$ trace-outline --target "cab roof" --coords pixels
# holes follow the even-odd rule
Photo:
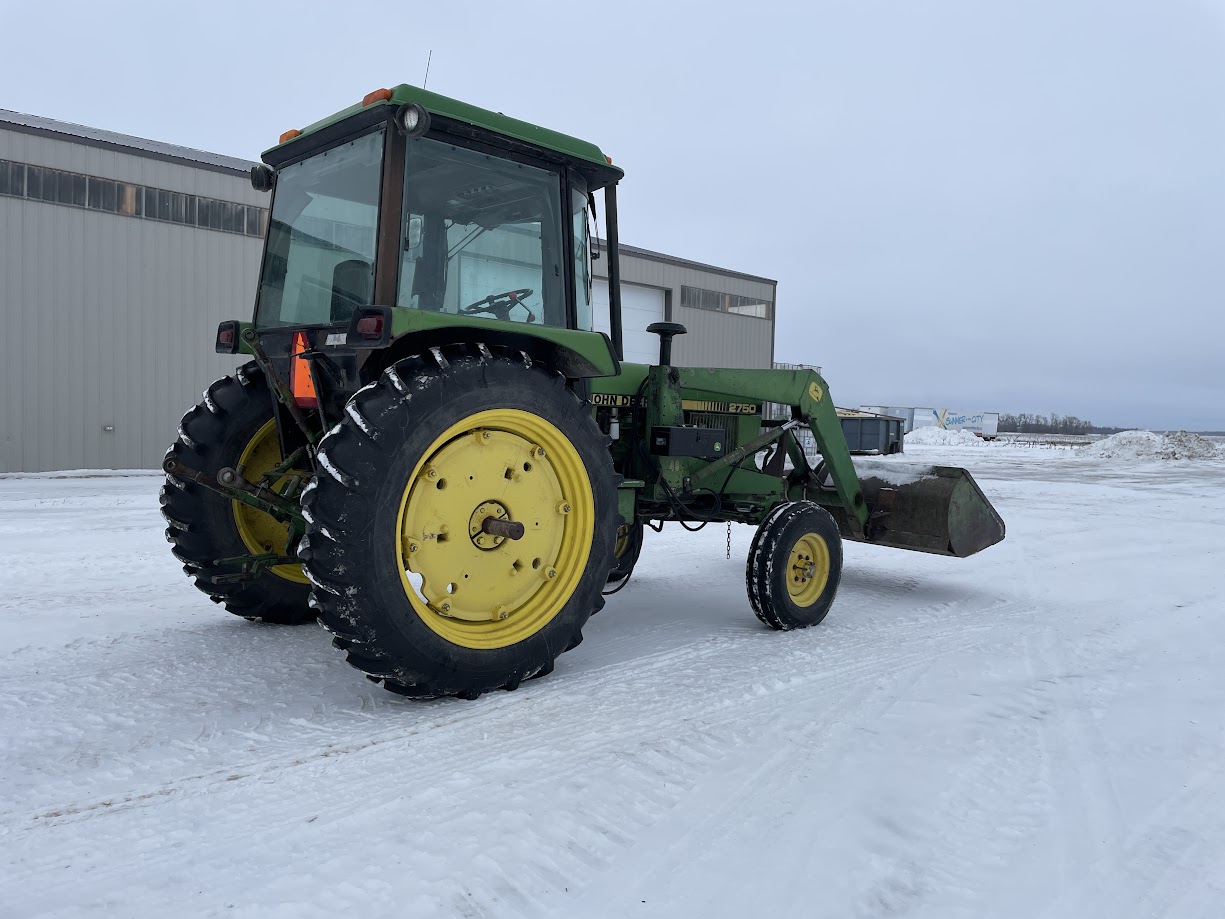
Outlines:
[[[393,88],[372,93],[364,100],[303,128],[294,136],[265,151],[264,160],[295,158],[292,148],[320,132],[353,116],[379,106],[395,109],[408,102],[420,103],[435,119],[440,117],[502,136],[520,144],[525,144],[578,162],[583,172],[595,173],[601,185],[618,181],[624,174],[595,144],[407,84],[399,84]]]

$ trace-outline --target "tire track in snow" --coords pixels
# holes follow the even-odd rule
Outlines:
[[[44,793],[45,806],[38,813],[47,818],[175,794],[189,784],[233,781],[232,776],[284,768],[314,757],[338,755],[496,715],[447,702],[430,704],[425,719],[412,718],[424,706],[409,704],[364,683],[325,646],[310,649],[296,632],[288,649],[279,642],[284,632],[253,636],[263,648],[245,647],[236,660],[227,657],[219,672],[214,665],[216,642],[207,641],[191,655],[181,655],[176,636],[162,637],[173,646],[164,658],[140,654],[143,668],[107,667],[104,680],[91,679],[75,690],[49,679],[33,694],[0,701],[0,712],[16,725],[26,709],[40,714],[32,740],[51,764],[27,781]],[[579,673],[560,673],[552,680],[531,686],[532,699],[551,694],[599,694],[605,686],[629,679],[667,687],[671,671],[729,654],[735,657],[742,642],[768,642],[787,652],[787,637],[764,631],[734,630],[710,633],[692,644]],[[1005,615],[1010,603],[985,610],[939,607],[886,622],[837,623],[806,634],[805,649],[813,642],[854,663],[866,651],[869,664],[883,634],[921,624],[929,639],[959,632],[968,621]],[[354,737],[355,711],[349,706],[315,706],[296,715],[259,707],[248,700],[285,692],[283,686],[268,685],[267,655],[275,654],[278,671],[296,673],[305,683],[315,679],[363,691],[360,708],[371,707],[376,716],[358,722],[395,719],[393,726]],[[165,769],[182,769],[184,763],[204,766],[197,773],[176,774],[168,781],[138,787],[112,780],[115,787],[86,798],[73,798],[74,783]],[[181,718],[204,693],[206,673],[220,686],[221,711],[203,721]],[[6,768],[14,801],[0,814],[7,821],[31,810],[15,769]],[[529,693],[491,695],[480,703],[499,712],[519,710]],[[161,759],[141,762],[140,750],[161,741]],[[83,696],[90,700],[86,725],[77,714]],[[21,761],[21,747],[15,744],[11,754],[0,754],[0,760]],[[228,724],[223,735],[209,726],[222,716]],[[113,651],[110,642],[88,644],[89,650]],[[67,776],[61,784],[50,781],[59,769]],[[81,776],[82,764],[94,771]],[[127,744],[116,744],[116,732]],[[231,634],[242,639],[242,628]]]
[[[1091,870],[1042,914],[1047,919],[1075,919],[1092,914],[1126,919],[1159,916],[1219,918],[1225,885],[1219,873],[1225,858],[1225,767],[1217,763],[1196,773],[1183,789],[1168,798],[1127,834],[1121,847],[1094,863]]]
[[[510,858],[517,870],[444,876],[438,883],[450,892],[450,909],[465,903],[472,915],[532,914],[571,880],[590,875],[675,804],[731,750],[738,749],[765,723],[779,698],[819,704],[836,717],[841,700],[869,685],[983,640],[979,631],[966,627],[969,617],[1024,612],[1015,604],[949,614],[921,637],[884,649],[874,634],[835,635],[823,630],[780,636],[739,632],[642,661],[554,681],[558,692],[530,691],[474,704],[473,714],[407,738],[403,727],[345,748],[317,748],[312,755],[272,762],[229,782],[217,772],[123,802],[84,802],[79,813],[23,821],[21,848],[29,854],[10,870],[10,876],[41,877],[68,858],[82,866],[100,894],[130,882],[130,865],[110,862],[98,838],[136,834],[149,822],[181,826],[205,818],[246,837],[245,847],[282,846],[285,838],[302,838],[303,794],[321,810],[317,823],[353,829],[364,810],[411,802],[413,826],[472,824],[473,839],[489,831],[472,810],[517,826],[528,856]],[[227,871],[245,872],[226,849],[192,851],[194,870],[225,876]],[[168,848],[145,855],[139,870],[145,875],[171,870],[183,853]],[[531,810],[558,775],[568,776],[545,820]],[[320,793],[339,756],[345,763],[345,786]],[[260,785],[255,807],[235,814],[224,802],[241,801],[256,782]],[[416,779],[398,779],[398,762],[409,761]],[[496,786],[489,795],[472,794],[485,780]],[[711,698],[710,686],[729,686],[722,698]],[[427,838],[420,857],[430,875]]]

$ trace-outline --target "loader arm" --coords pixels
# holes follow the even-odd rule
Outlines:
[[[793,415],[812,431],[833,485],[847,515],[848,523],[857,522],[856,530],[861,537],[869,520],[869,510],[834,406],[823,378],[813,370],[742,370],[691,368],[677,368],[682,392],[697,390],[734,401],[754,400],[791,406]]]
[[[789,477],[785,493],[790,500],[815,500],[836,512],[844,538],[895,548],[959,557],[969,556],[1003,539],[1005,530],[1002,519],[967,470],[958,467],[886,462],[854,464],[824,378],[813,370],[745,370],[676,368],[678,386],[685,398],[723,398],[733,401],[755,400],[791,406],[793,418],[810,427],[823,460],[815,472],[801,450],[794,443],[791,455],[796,473]]]

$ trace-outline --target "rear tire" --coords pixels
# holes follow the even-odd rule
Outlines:
[[[764,623],[777,630],[789,630],[817,625],[825,618],[834,600],[840,580],[842,564],[842,548],[840,532],[832,516],[821,506],[808,500],[781,504],[771,511],[761,524],[751,546],[746,567],[746,580],[749,599],[756,615]]]
[[[587,406],[556,372],[523,356],[475,345],[440,349],[399,362],[349,400],[343,420],[320,442],[319,473],[302,496],[308,531],[298,550],[313,586],[312,604],[351,664],[391,691],[415,698],[458,696],[471,699],[494,689],[514,690],[523,681],[552,671],[555,657],[579,644],[587,618],[604,604],[600,593],[612,564],[617,515],[616,479],[607,445]],[[481,524],[491,517],[525,526],[521,537],[486,535]]]
[[[213,577],[237,572],[239,568],[216,565],[217,560],[255,554],[265,548],[253,542],[261,538],[274,539],[282,525],[269,516],[244,505],[237,509],[233,501],[199,484],[168,475],[161,491],[161,507],[168,526],[165,536],[196,587],[236,616],[277,624],[297,624],[313,621],[316,615],[309,606],[309,583],[298,566],[279,566],[249,581],[215,584]],[[214,477],[221,468],[238,466],[241,458],[260,446],[270,458],[281,457],[277,443],[268,444],[268,425],[274,418],[272,396],[256,363],[250,363],[238,369],[234,376],[215,381],[205,392],[203,400],[186,413],[180,425],[179,436],[167,452],[185,466]],[[273,551],[283,551],[284,546],[270,543]]]

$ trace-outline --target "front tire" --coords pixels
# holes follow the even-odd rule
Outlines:
[[[618,527],[614,547],[615,563],[607,579],[607,584],[617,584],[625,581],[632,574],[641,553],[644,534],[644,527],[641,521],[636,520],[629,524],[624,524]]]
[[[299,565],[279,565],[250,580],[225,581],[241,569],[235,565],[219,565],[217,560],[284,551],[289,526],[262,512],[231,500],[199,484],[168,474],[161,492],[162,511],[168,525],[166,536],[174,554],[199,589],[236,616],[277,624],[300,624],[316,619],[309,605],[309,584]],[[179,436],[167,452],[183,465],[214,477],[223,468],[244,468],[246,476],[255,480],[281,462],[272,398],[259,367],[253,362],[209,386],[201,402],[186,413],[180,425]]]
[[[606,443],[586,406],[557,373],[518,354],[492,352],[483,346],[459,346],[400,361],[350,400],[343,420],[319,445],[320,472],[302,497],[308,528],[299,551],[314,587],[311,601],[350,663],[394,692],[420,698],[455,695],[470,699],[493,689],[514,689],[524,680],[551,671],[555,657],[581,642],[583,624],[604,603],[600,593],[611,567],[617,518],[616,481]],[[522,536],[498,536],[481,529],[487,519],[525,526]]]
[[[824,619],[833,603],[840,580],[842,565],[842,547],[839,529],[832,516],[818,504],[807,500],[780,504],[762,522],[752,543],[746,566],[746,579],[749,598],[755,613],[762,622],[777,630],[789,630],[816,625]]]

